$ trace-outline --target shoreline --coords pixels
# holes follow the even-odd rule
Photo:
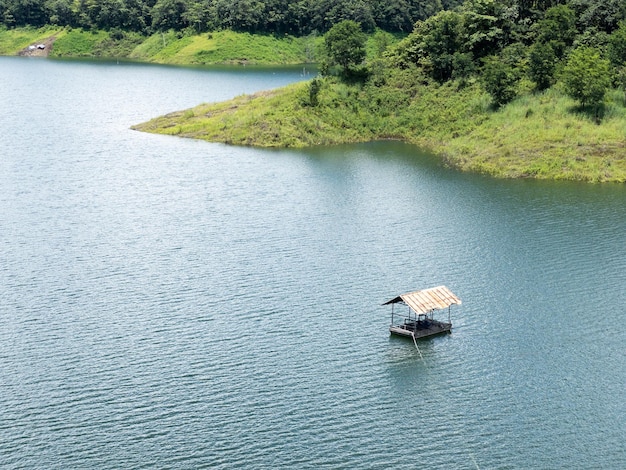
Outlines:
[[[317,64],[316,52],[322,39],[318,36],[296,37],[287,36],[261,35],[225,30],[201,34],[185,34],[172,30],[145,36],[138,33],[75,29],[69,27],[59,28],[48,26],[40,28],[27,27],[10,29],[0,29],[0,55],[36,57],[121,60],[134,62],[184,66],[227,65],[249,66],[253,65],[276,66]]]
[[[327,81],[319,98],[320,104],[314,107],[301,103],[306,99],[308,82],[302,82],[275,90],[237,97],[224,102],[204,104],[158,117],[131,127],[135,130],[236,145],[275,148],[299,148],[386,140],[390,138],[415,145],[437,156],[444,164],[462,171],[488,175],[498,178],[564,180],[603,183],[607,182],[626,183],[626,140],[614,138],[626,127],[626,119],[611,119],[599,126],[585,117],[568,112],[573,103],[553,90],[543,95],[525,97],[497,112],[489,109],[487,97],[481,95],[477,85],[458,92],[448,87],[421,88],[422,99],[402,108],[398,106],[380,112],[384,117],[369,112],[375,90],[357,92],[340,83]],[[553,108],[564,108],[565,116],[554,113]],[[548,128],[546,133],[540,134],[539,127]],[[348,90],[353,93],[346,100]]]
[[[19,51],[16,55],[23,57],[41,57],[48,58],[53,49],[57,36],[53,35],[35,43],[29,45]]]
[[[484,174],[499,178],[524,178],[625,183],[626,177],[626,114],[617,102],[622,97],[617,90],[607,100],[607,118],[599,124],[590,119],[555,88],[541,94],[526,94],[498,110],[489,109],[488,98],[476,83],[434,86],[418,84],[417,78],[406,76],[391,77],[398,83],[408,83],[405,89],[388,86],[350,85],[326,78],[316,106],[307,105],[309,81],[292,86],[172,113],[131,127],[137,130],[239,145],[266,147],[301,147],[394,139],[416,145],[438,156],[444,164],[462,171]],[[145,38],[120,60],[143,64],[158,64],[172,66],[315,66],[309,62],[263,62],[231,57],[220,62],[201,63],[183,60],[207,56],[208,48],[216,46],[220,33],[182,38],[172,32],[170,36]],[[110,37],[106,32],[42,28],[11,31],[17,37],[12,43],[20,45],[14,56],[73,59],[117,60],[115,56],[64,53],[84,39],[92,41],[85,51],[94,51]],[[257,40],[254,35],[224,32],[224,39]],[[162,41],[175,52],[168,59],[163,53]],[[8,56],[2,42],[4,31],[0,31],[0,52]],[[155,45],[161,47],[150,55],[146,52]]]

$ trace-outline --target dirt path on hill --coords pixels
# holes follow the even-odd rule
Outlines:
[[[53,47],[54,41],[56,40],[56,36],[51,36],[40,42],[34,43],[23,49],[18,53],[19,56],[42,57],[47,57],[51,51]]]

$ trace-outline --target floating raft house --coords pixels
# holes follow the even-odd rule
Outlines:
[[[445,286],[439,286],[423,290],[406,293],[389,300],[382,305],[392,305],[390,332],[397,335],[415,338],[421,338],[451,331],[452,325],[450,318],[450,305],[460,305],[462,301]],[[447,322],[434,319],[435,313],[446,309],[448,310],[448,317]],[[403,313],[395,312],[393,307],[397,304],[405,305],[408,309]]]

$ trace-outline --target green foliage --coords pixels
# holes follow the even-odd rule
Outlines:
[[[507,7],[505,2],[493,0],[467,0],[461,9],[463,14],[464,48],[471,53],[477,59],[498,53],[500,49],[508,44],[510,40],[510,33],[513,26],[514,12]]]
[[[332,27],[326,35],[324,40],[325,48],[331,63],[340,65],[346,74],[352,68],[362,63],[366,55],[366,51],[365,47],[366,37],[359,24],[351,20],[345,20]]]
[[[430,74],[437,80],[441,82],[445,81],[451,78],[459,61],[455,56],[459,54],[462,49],[463,19],[461,15],[455,12],[442,12],[418,26],[420,32],[421,40],[419,46],[419,52],[423,56],[416,62],[429,62]]]
[[[617,70],[616,79],[616,83],[620,90],[621,89],[624,94],[623,103],[625,107],[626,105],[626,66],[622,66]]]
[[[390,33],[379,29],[374,32],[369,38],[366,45],[367,51],[367,56],[376,58],[382,57],[385,52],[396,42],[397,42],[394,36]]]
[[[590,105],[596,107],[603,101],[604,97],[610,86],[610,65],[608,60],[602,58],[600,52],[596,49],[585,47],[579,47],[572,52],[561,74],[561,80],[563,83],[565,91],[569,96],[578,101],[584,106]]]
[[[43,0],[0,0],[0,22],[8,27],[21,26],[27,26],[40,27],[50,23]]]
[[[577,12],[578,22],[582,29],[593,29],[599,32],[604,32],[608,33],[616,28],[620,20],[623,20],[626,12],[626,5],[623,0],[570,0],[571,7]]]
[[[93,31],[85,31],[81,29],[75,29],[68,32],[55,41],[52,55],[59,57],[96,57],[98,53],[94,52],[99,44],[109,38],[108,34],[103,31],[97,32]]]
[[[528,60],[529,48],[521,43],[514,43],[503,48],[499,55],[502,61],[514,68],[521,74],[525,73],[528,67]]]
[[[488,92],[492,99],[493,104],[498,107],[508,103],[514,99],[517,93],[516,88],[519,78],[516,73],[515,69],[501,60],[499,57],[493,56],[486,59],[482,71],[482,79],[484,88]]]
[[[586,29],[581,33],[577,35],[573,43],[573,47],[577,47],[584,46],[605,50],[608,44],[609,40],[609,36],[606,32],[602,31],[598,31],[595,27],[591,27]]]
[[[166,31],[171,29],[178,30],[184,29],[188,24],[185,20],[184,14],[187,7],[186,2],[179,0],[157,0],[152,9],[152,27],[158,31]]]
[[[417,65],[424,69],[428,75],[441,83],[454,77],[463,77],[469,75],[474,69],[473,58],[471,54],[464,52],[464,41],[463,17],[460,13],[452,11],[443,11],[422,22],[417,23],[414,31],[391,50],[389,55],[394,66],[407,67],[411,65]]]
[[[550,44],[557,57],[561,58],[565,53],[567,47],[571,46],[576,35],[576,17],[574,11],[566,5],[559,5],[548,9],[545,13],[544,18],[536,23],[534,30],[535,30],[537,42]]]
[[[626,22],[622,22],[619,28],[610,35],[609,39],[608,56],[612,64],[617,67],[626,64]]]
[[[552,83],[555,71],[556,63],[556,56],[552,47],[548,44],[539,42],[532,45],[529,51],[529,59],[528,74],[530,79],[534,81],[538,90],[544,90],[550,87]]]
[[[367,33],[378,29],[390,32],[406,34],[412,30],[416,22],[424,21],[443,11],[453,12],[462,18],[462,48],[452,51],[448,50],[447,55],[433,54],[434,61],[441,60],[444,68],[449,67],[449,55],[471,53],[475,60],[498,53],[501,49],[518,40],[528,45],[536,40],[546,43],[554,41],[562,47],[554,49],[560,58],[578,37],[578,44],[601,46],[596,40],[613,32],[626,17],[626,5],[623,0],[465,0],[339,0],[314,2],[310,0],[0,0],[0,24],[10,27],[53,25],[76,28],[108,30],[117,28],[129,32],[136,32],[146,35],[171,29],[178,31],[192,30],[197,33],[227,29],[242,32],[282,35],[287,34],[302,36],[314,33],[324,33],[341,21],[350,20],[357,22]]]
[[[321,90],[322,86],[322,80],[318,78],[313,78],[308,84],[308,94],[305,95],[304,99],[301,100],[301,104],[304,106],[309,106],[313,107],[318,106],[319,102],[319,94]]]
[[[462,53],[456,52],[452,58],[452,79],[460,79],[464,80],[472,76],[476,71],[476,65],[470,53]]]
[[[307,35],[316,31],[322,33],[343,20],[357,21],[367,32],[378,28],[393,32],[409,32],[416,20],[422,20],[441,10],[444,6],[440,0],[402,0],[391,2],[383,0],[341,0],[314,2],[307,0],[0,0],[0,22],[8,27],[21,26],[41,26],[47,24],[76,27],[102,29],[119,28],[148,35],[158,31],[193,29],[197,33],[213,30],[230,29],[240,32]]]
[[[73,2],[70,0],[50,0],[44,3],[49,15],[49,23],[62,26],[75,24],[75,12],[73,6]]]

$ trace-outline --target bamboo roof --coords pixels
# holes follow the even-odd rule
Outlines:
[[[462,301],[445,286],[440,286],[422,290],[403,294],[388,301],[382,305],[386,305],[401,302],[407,305],[415,312],[419,314],[429,313],[434,310],[446,308],[453,304],[460,305]]]

